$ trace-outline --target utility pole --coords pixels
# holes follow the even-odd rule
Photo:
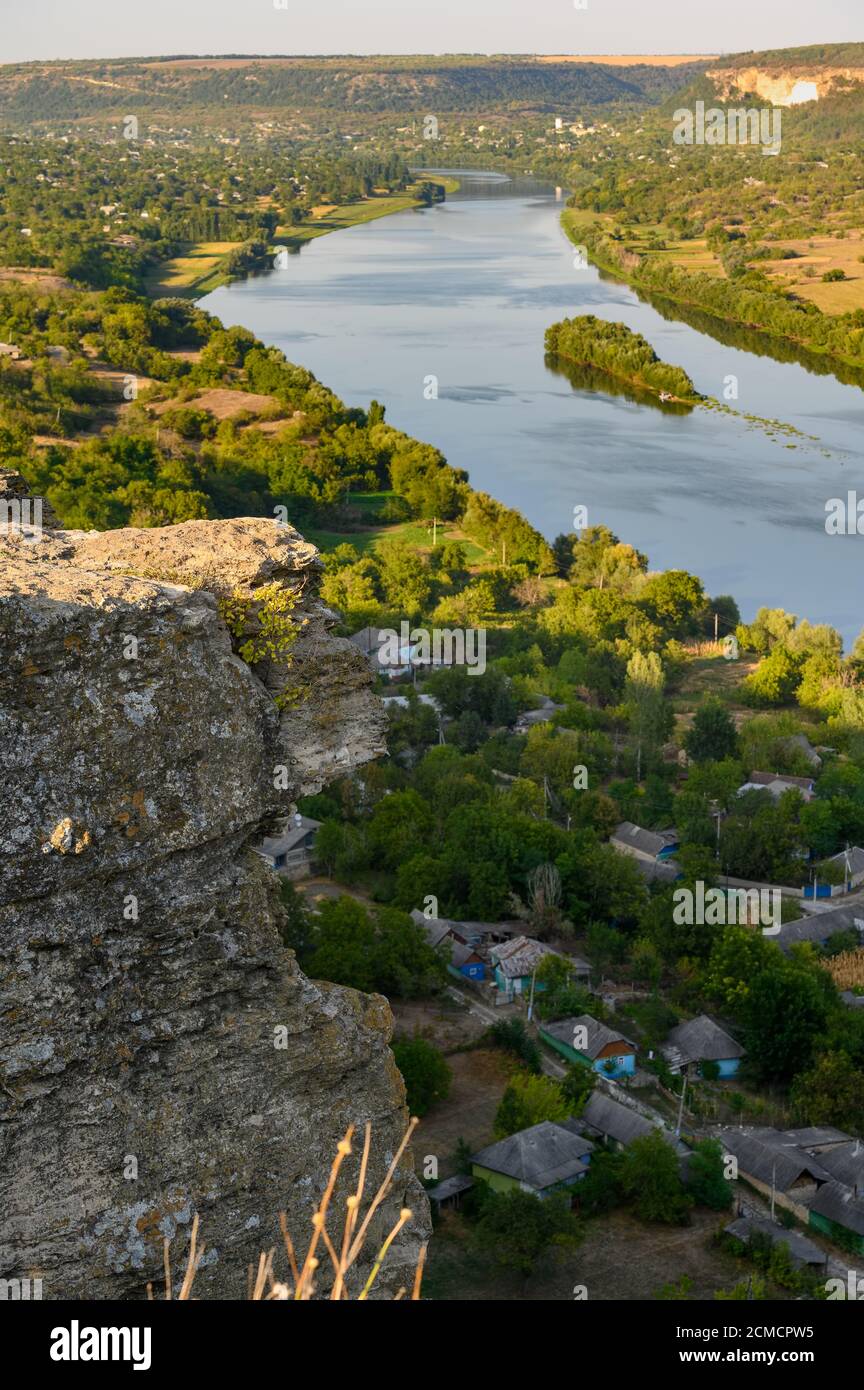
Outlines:
[[[506,567],[506,539],[502,543],[502,567]]]
[[[775,1214],[775,1193],[776,1171],[776,1158],[775,1158],[772,1165],[772,1176],[771,1199],[770,1213],[772,1222],[774,1220]]]
[[[719,615],[715,610],[714,617],[714,640],[716,644],[718,640],[718,629]]]
[[[527,1016],[528,1023],[532,1022],[537,965],[536,961],[532,973],[531,988]]]
[[[683,1083],[675,1135],[680,1136],[683,1115],[684,1101],[686,1090],[687,1073],[685,1067],[682,1071],[682,1075]]]

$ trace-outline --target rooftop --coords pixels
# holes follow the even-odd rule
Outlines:
[[[587,1170],[583,1159],[592,1149],[582,1136],[558,1124],[544,1121],[487,1147],[471,1157],[473,1163],[525,1183],[536,1190],[540,1191],[578,1176]]]

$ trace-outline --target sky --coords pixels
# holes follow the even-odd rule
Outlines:
[[[0,63],[55,58],[95,58],[173,54],[483,53],[600,54],[725,53],[817,43],[855,41],[864,38],[864,6],[857,0],[731,0],[700,5],[691,0],[0,0]]]

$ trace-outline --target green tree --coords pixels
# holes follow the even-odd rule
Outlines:
[[[525,1277],[532,1272],[541,1258],[552,1245],[573,1247],[579,1238],[578,1223],[571,1210],[567,1194],[556,1192],[544,1198],[520,1190],[491,1196],[484,1204],[474,1230],[475,1244],[501,1264],[514,1269]]]
[[[421,1117],[435,1104],[447,1098],[452,1083],[452,1071],[442,1053],[437,1048],[421,1037],[397,1040],[393,1043],[393,1054],[406,1085],[407,1103],[411,1114]]]
[[[689,1159],[688,1168],[687,1188],[696,1204],[720,1211],[727,1209],[732,1201],[732,1189],[724,1174],[724,1158],[722,1146],[715,1140],[704,1140],[697,1143]]]
[[[635,1139],[625,1150],[621,1176],[622,1190],[633,1201],[641,1221],[669,1224],[687,1224],[692,1200],[685,1191],[680,1177],[678,1159],[673,1146],[658,1132]]]
[[[692,726],[685,738],[685,746],[688,756],[695,762],[717,762],[727,758],[735,758],[738,742],[734,721],[725,706],[716,697],[708,696],[697,707]]]
[[[496,1138],[503,1138],[545,1121],[562,1121],[571,1117],[570,1104],[561,1088],[555,1080],[543,1074],[516,1073],[505,1090],[495,1116],[494,1131]]]

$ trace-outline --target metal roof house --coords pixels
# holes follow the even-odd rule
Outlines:
[[[662,832],[648,831],[629,821],[619,823],[610,838],[610,842],[615,849],[647,862],[662,862],[670,857],[679,846],[677,832],[673,830]]]
[[[741,1057],[745,1055],[744,1049],[719,1025],[707,1015],[702,1014],[673,1028],[661,1050],[674,1074],[679,1072],[694,1064],[698,1066],[705,1061],[717,1064],[719,1078],[733,1077],[739,1069]]]
[[[864,908],[859,904],[849,904],[821,911],[814,911],[794,921],[781,925],[780,932],[772,938],[786,954],[792,945],[802,942],[810,942],[817,946],[824,945],[839,933],[852,931],[857,934],[860,943],[864,946]]]
[[[579,1063],[606,1075],[615,1077],[635,1072],[637,1050],[633,1041],[586,1014],[541,1025],[539,1031],[542,1039],[568,1061]]]
[[[545,955],[561,955],[550,947],[532,938],[519,936],[509,941],[493,946],[490,950],[490,956],[493,964],[495,981],[499,991],[508,998],[530,991],[533,979],[537,991],[545,990],[545,983],[534,979],[535,971]]]
[[[555,1191],[570,1187],[582,1179],[588,1167],[594,1146],[592,1142],[571,1128],[547,1120],[487,1147],[472,1157],[472,1172],[475,1178],[485,1181],[497,1192],[520,1190],[544,1197]]]
[[[806,1224],[809,1219],[809,1207],[820,1186],[832,1179],[820,1162],[788,1138],[783,1132],[766,1127],[743,1128],[725,1127],[717,1135],[725,1153],[733,1155],[737,1161],[739,1175],[757,1190],[769,1197],[773,1194],[775,1202],[791,1211]]]
[[[657,1132],[678,1151],[685,1152],[686,1148],[671,1131],[650,1121],[635,1110],[618,1102],[596,1089],[589,1098],[578,1122],[588,1133],[601,1137],[612,1149],[622,1149],[635,1140]]]
[[[797,790],[808,803],[813,797],[815,784],[813,777],[803,777],[769,772],[753,771],[748,782],[738,788],[738,796],[751,791],[767,791],[777,801],[786,791]]]
[[[725,1233],[733,1236],[745,1244],[749,1244],[753,1236],[761,1236],[769,1240],[772,1245],[787,1245],[793,1265],[799,1269],[811,1267],[820,1269],[826,1267],[828,1257],[826,1252],[798,1232],[788,1230],[768,1219],[742,1216],[725,1227]]]
[[[854,1245],[857,1253],[864,1255],[864,1199],[856,1195],[854,1190],[839,1182],[833,1181],[821,1187],[810,1204],[809,1217],[810,1226],[833,1239],[841,1239]]]
[[[266,838],[252,849],[275,870],[287,878],[296,879],[308,876],[312,866],[315,838],[321,822],[297,813],[285,821],[281,832],[274,836]]]

